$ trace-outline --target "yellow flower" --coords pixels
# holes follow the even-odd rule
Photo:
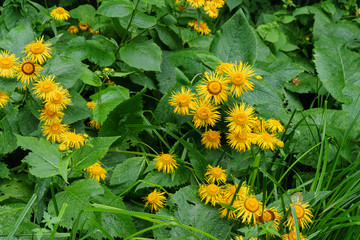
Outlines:
[[[33,89],[34,90],[35,90],[33,94],[37,97],[44,100],[50,99],[50,98],[55,96],[55,92],[59,87],[59,83],[55,83],[54,79],[55,77],[56,76],[51,76],[45,77],[45,76],[40,79],[35,81],[35,83]]]
[[[234,184],[226,184],[224,190],[223,194],[223,198],[230,199],[231,201],[236,192],[236,188],[238,187],[238,184],[232,185]],[[242,185],[239,190],[237,194],[236,199],[241,199],[245,198],[249,190],[249,188],[245,186],[245,182],[243,182]]]
[[[193,27],[196,25],[198,25],[198,21],[196,20],[195,20],[191,22],[188,22],[188,26]]]
[[[103,123],[99,123],[94,120],[92,120],[87,124],[93,129],[99,130],[102,124]]]
[[[222,8],[224,6],[225,2],[224,0],[211,0],[212,4],[213,4],[218,8]]]
[[[50,14],[52,18],[56,19],[54,20],[62,21],[66,20],[70,18],[70,16],[68,12],[68,11],[61,7],[56,7],[58,8],[53,9]]]
[[[275,134],[269,133],[263,128],[257,135],[256,140],[255,140],[258,146],[262,149],[269,149],[274,150],[275,148],[275,144],[280,141],[275,137]]]
[[[216,67],[215,72],[217,72],[219,74],[224,73],[234,65],[231,63],[224,62],[220,62],[218,66]]]
[[[243,92],[244,91],[248,92],[249,90],[253,90],[254,83],[249,81],[248,78],[254,76],[255,74],[253,68],[246,63],[247,64],[243,64],[240,60],[239,63],[236,62],[228,69],[225,71],[227,77],[230,81],[232,85],[231,86],[230,92],[234,94],[236,96],[240,96]]]
[[[310,205],[307,203],[302,204],[298,199],[296,203],[297,204],[291,203],[290,205],[291,207],[295,207],[295,210],[298,223],[301,228],[307,228],[312,222],[311,218],[313,217],[313,216],[310,209],[309,208]],[[295,228],[294,221],[292,214],[292,212],[291,211],[285,223],[286,227],[287,226],[292,230]]]
[[[265,223],[263,222],[273,221],[273,223],[271,227],[276,229],[277,232],[279,229],[279,227],[281,216],[278,212],[276,207],[272,207],[270,208],[266,208],[264,209],[262,219],[261,216],[261,212],[257,217],[257,221],[260,222]]]
[[[181,87],[181,88],[180,92],[172,92],[172,95],[170,96],[169,103],[171,106],[175,106],[174,113],[178,114],[187,115],[189,114],[189,109],[192,108],[193,105],[194,95],[191,91],[190,89],[185,89],[185,87]]]
[[[73,25],[71,26],[66,30],[72,34],[75,34],[79,32],[79,29],[77,28],[78,27]]]
[[[10,51],[1,51],[0,58],[0,77],[10,77],[10,78],[14,77],[19,68],[18,58],[16,58],[14,54],[11,54],[10,56]]]
[[[258,75],[254,77],[257,79],[260,80],[262,79],[262,76]]]
[[[211,31],[207,25],[207,24],[201,21],[199,25],[197,24],[194,25],[194,29],[202,35],[206,35],[210,33]]]
[[[68,91],[68,90],[61,87],[59,87],[59,88],[55,90],[53,95],[51,95],[49,99],[46,99],[45,104],[45,106],[53,111],[59,111],[67,107],[65,106],[68,105],[69,105],[71,101],[69,92]]]
[[[209,1],[205,3],[204,10],[206,13],[210,18],[215,18],[213,19],[217,18],[219,13],[217,7],[216,7],[217,5],[210,1]]]
[[[64,115],[64,113],[60,111],[53,111],[50,109],[45,107],[41,112],[39,120],[43,122],[45,122],[46,125],[48,125],[54,122],[61,122],[62,119]]]
[[[164,196],[165,192],[157,192],[157,189],[153,189],[155,190],[149,194],[145,197],[143,198],[145,202],[146,201],[145,205],[145,209],[149,204],[151,207],[151,212],[156,211],[158,211],[158,209],[163,207],[166,200],[166,197]]]
[[[222,182],[222,183],[226,183],[226,180],[227,176],[225,172],[227,171],[218,166],[217,167],[213,167],[210,165],[208,165],[207,168],[207,170],[205,174],[206,181],[209,183],[213,183],[217,182],[218,184]]]
[[[255,225],[256,223],[256,216],[258,216],[262,211],[262,202],[258,201],[255,197],[254,195],[250,195],[244,199],[240,199],[240,205],[237,209],[238,213],[237,217],[239,218],[241,217],[242,218],[242,222],[245,223],[250,224],[252,220]]]
[[[201,201],[205,200],[205,204],[212,203],[210,204],[214,206],[222,199],[221,195],[223,191],[223,187],[212,184],[206,185],[200,184],[199,190],[199,195],[201,199]]]
[[[298,240],[296,235],[296,231],[294,230],[292,231],[291,231],[287,234],[285,234],[281,235],[281,239],[284,240]],[[300,240],[306,240],[306,239],[300,232]]]
[[[265,123],[265,127],[273,133],[279,132],[283,132],[284,131],[284,127],[282,125],[278,120],[272,119],[268,119]]]
[[[243,240],[243,237],[241,236],[235,236],[235,240]],[[258,238],[251,237],[249,240],[258,240]]]
[[[25,48],[23,52],[27,53],[26,58],[30,58],[30,59],[32,62],[42,64],[46,62],[47,60],[47,58],[51,58],[51,47],[50,49],[51,44],[47,43],[44,44],[44,36],[42,36],[42,37],[25,46]]]
[[[8,92],[4,91],[0,91],[0,108],[2,108],[6,105],[9,100],[9,97]]]
[[[221,146],[220,141],[221,135],[220,137],[221,132],[219,131],[214,131],[210,129],[202,134],[202,138],[201,141],[205,148],[209,149],[214,148],[212,149],[217,149]]]
[[[19,80],[24,84],[28,84],[32,82],[37,79],[40,73],[38,72],[44,69],[38,64],[35,64],[29,61],[25,60],[23,60],[23,61],[21,64],[20,69],[17,74],[17,78],[18,82]]]
[[[92,165],[85,169],[88,173],[90,178],[97,180],[99,183],[100,181],[101,180],[105,180],[106,178],[107,171],[103,168],[101,166],[100,162],[99,162]]]
[[[246,107],[246,103],[243,103],[239,105],[233,105],[235,106],[226,113],[230,115],[229,116],[225,118],[225,121],[229,122],[228,127],[230,132],[238,133],[238,132],[242,131],[251,132],[252,128],[253,125],[256,124],[256,118],[254,115],[254,108],[251,106]]]
[[[208,101],[204,100],[194,101],[194,106],[191,113],[194,115],[193,120],[195,128],[199,128],[210,125],[210,126],[214,126],[216,122],[220,120],[220,113],[216,110],[220,107],[217,107],[213,105]]]
[[[164,173],[173,173],[177,167],[178,165],[175,159],[174,160],[175,155],[171,154],[160,154],[154,159],[155,161],[156,168],[159,172],[161,171]]]
[[[64,132],[68,131],[69,127],[67,124],[61,124],[61,122],[52,122],[54,123],[46,124],[43,126],[42,127],[43,136],[45,136],[47,135],[46,139],[49,141],[51,138],[51,141],[55,141],[60,142],[61,137],[60,137]]]
[[[98,30],[94,31],[93,32],[92,28],[90,28],[88,29],[90,33],[95,34],[99,34],[99,31]]]
[[[225,206],[221,206],[219,210],[220,218],[226,218],[227,216],[227,219],[236,219],[237,214],[236,214],[235,210],[232,210]],[[236,209],[240,206],[240,202],[239,199],[235,199],[232,205],[230,206],[232,199],[230,198],[223,198],[218,202],[224,204],[225,204],[231,207]]]
[[[88,104],[86,104],[89,109],[92,110],[96,107],[97,104],[93,101],[89,102],[86,103]]]
[[[83,135],[81,134],[77,134],[74,132],[66,131],[62,133],[60,137],[62,144],[66,145],[67,148],[73,148],[78,149],[82,146],[84,146],[85,139]]]
[[[203,6],[205,4],[205,0],[187,0],[188,3],[189,1],[190,6],[195,8],[199,8]]]
[[[86,31],[88,29],[89,25],[90,24],[84,24],[80,22],[78,24],[79,28],[83,31]]]
[[[244,130],[237,133],[229,132],[227,135],[228,142],[231,147],[240,152],[243,151],[250,150],[252,144],[254,140],[254,137],[251,136],[254,134],[250,133],[249,133]]]
[[[206,72],[204,73],[205,77],[201,83],[197,86],[197,90],[200,96],[209,101],[213,99],[215,104],[220,104],[225,101],[227,101],[229,88],[225,84],[228,82],[224,81],[223,77],[214,72],[208,73],[210,72]]]
[[[67,150],[67,146],[63,143],[61,143],[58,147],[59,151],[61,151],[62,152]]]

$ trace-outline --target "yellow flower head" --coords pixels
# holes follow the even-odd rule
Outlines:
[[[234,94],[236,96],[240,96],[243,92],[244,91],[248,92],[249,90],[253,90],[254,83],[249,81],[248,78],[249,78],[255,75],[253,68],[246,63],[247,64],[243,64],[240,60],[238,63],[233,64],[231,68],[227,69],[225,73],[226,73],[227,78],[229,79],[231,83],[231,87],[230,92]]]
[[[92,129],[99,130],[101,127],[102,123],[100,121],[99,123],[94,120],[91,120],[88,124]]]
[[[223,198],[232,200],[236,192],[236,188],[238,187],[238,184],[232,185],[234,184],[226,184],[224,190],[223,194]],[[249,187],[245,186],[245,182],[243,182],[238,192],[237,193],[236,199],[241,199],[245,198],[249,190]]]
[[[206,72],[204,73],[205,77],[201,83],[197,86],[197,90],[200,96],[201,96],[206,100],[213,100],[215,104],[220,104],[227,100],[229,87],[226,86],[226,82],[221,75],[217,75],[219,74],[213,72],[209,73],[210,72]]]
[[[47,125],[48,125],[54,122],[61,122],[62,119],[64,115],[64,113],[60,111],[53,111],[50,109],[45,107],[45,108],[41,110],[41,112],[39,120],[43,122]]]
[[[245,103],[243,103],[239,105],[236,105],[228,111],[226,112],[230,115],[224,119],[228,122],[229,122],[228,127],[230,132],[238,133],[238,132],[242,131],[251,132],[252,128],[253,125],[256,124],[256,116],[254,116],[254,109],[252,106],[248,106],[247,107]]]
[[[88,29],[89,25],[88,23],[86,24],[79,22],[78,24],[79,28],[83,31],[86,31]]]
[[[240,152],[243,151],[250,150],[252,144],[254,140],[253,134],[247,132],[244,130],[237,133],[231,132],[227,134],[227,139],[230,146],[234,149]]]
[[[55,92],[58,88],[59,90],[59,83],[55,83],[54,78],[55,78],[54,74],[53,76],[43,77],[40,79],[36,80],[33,88],[34,92],[33,92],[35,96],[41,99],[46,100],[47,100],[55,96]]]
[[[221,206],[219,210],[220,218],[226,218],[227,216],[227,219],[236,219],[237,214],[236,214],[235,210],[232,210],[230,209],[226,206]],[[225,204],[232,207],[233,208],[237,209],[240,205],[240,203],[239,199],[235,199],[232,205],[230,205],[232,200],[233,199],[227,198],[223,198],[218,202],[224,204]]]
[[[201,21],[199,25],[197,24],[194,25],[194,29],[202,35],[208,35],[211,31],[206,23]]]
[[[215,18],[213,19],[217,18],[219,13],[217,8],[217,4],[216,4],[211,1],[207,1],[204,6],[204,10],[206,13],[210,18]]]
[[[284,131],[284,127],[282,125],[278,120],[272,119],[268,119],[265,123],[265,127],[273,133],[279,132],[283,132]]]
[[[72,34],[75,34],[79,32],[79,29],[77,28],[78,27],[73,25],[71,26],[66,30]]]
[[[290,205],[291,207],[295,207],[295,210],[298,223],[301,228],[307,228],[312,222],[311,218],[313,217],[313,216],[309,207],[310,205],[307,203],[302,204],[298,199],[295,205],[295,203],[291,203]],[[289,227],[291,231],[292,230],[295,229],[294,221],[293,216],[291,211],[285,223],[285,225]]]
[[[294,230],[292,231],[291,231],[287,234],[285,234],[281,235],[281,239],[284,240],[298,240],[296,235],[296,231]],[[300,232],[300,240],[306,240],[306,239]]]
[[[166,197],[164,196],[165,192],[157,192],[157,189],[153,189],[155,190],[149,194],[145,197],[143,198],[145,202],[146,201],[145,205],[145,209],[149,204],[151,207],[151,212],[156,211],[158,211],[158,209],[163,207],[166,200]]]
[[[101,181],[99,180],[104,180],[106,179],[107,171],[102,167],[101,166],[100,162],[99,162],[92,165],[85,169],[88,173],[90,178],[97,180],[99,182]]]
[[[21,64],[20,69],[17,74],[17,78],[18,82],[19,80],[24,84],[28,84],[32,82],[37,79],[40,73],[38,72],[44,69],[38,64],[30,62],[32,61],[23,60],[23,61]]]
[[[60,137],[62,144],[66,145],[67,148],[73,148],[78,149],[82,146],[84,146],[85,139],[83,135],[81,134],[77,134],[74,132],[66,131],[62,133]]]
[[[195,128],[199,128],[207,126],[214,126],[216,122],[220,121],[220,112],[216,110],[220,107],[217,107],[213,105],[208,101],[204,100],[199,100],[194,102],[194,106],[191,113],[194,115],[193,120]]]
[[[55,141],[60,142],[61,138],[61,136],[64,132],[68,131],[69,127],[67,124],[61,124],[61,122],[54,122],[47,125],[42,126],[42,130],[43,134],[41,135],[45,136],[47,135],[46,139],[49,141]]]
[[[86,103],[88,104],[86,104],[89,109],[92,110],[96,107],[97,104],[93,101],[89,102]]]
[[[161,171],[164,173],[173,173],[178,166],[178,165],[175,159],[174,160],[175,155],[171,154],[160,154],[162,155],[158,155],[154,160],[155,160],[156,169],[160,172]]]
[[[58,147],[59,151],[61,151],[62,152],[67,150],[67,146],[65,144],[61,143]]]
[[[255,140],[258,146],[262,149],[269,149],[274,150],[275,148],[275,144],[279,142],[281,142],[276,138],[275,134],[269,133],[263,128],[257,135],[256,140]]]
[[[54,20],[62,21],[66,20],[70,18],[70,16],[68,12],[68,11],[61,7],[56,7],[58,8],[53,9],[50,14],[52,18],[56,19]]]
[[[172,92],[172,95],[170,96],[169,103],[171,106],[175,106],[174,111],[174,113],[182,115],[188,115],[189,113],[189,109],[192,108],[193,105],[194,95],[191,91],[190,89],[185,89],[185,87],[181,87],[181,88],[180,92]]]
[[[14,54],[11,54],[10,56],[10,51],[1,51],[0,58],[0,77],[10,77],[10,78],[14,77],[19,68],[18,58],[16,58]]]
[[[194,8],[199,8],[201,7],[205,4],[205,0],[187,0],[188,3],[189,1],[190,6]]]
[[[99,34],[99,31],[98,30],[94,31],[93,32],[92,28],[90,28],[88,29],[90,33],[95,34]]]
[[[258,216],[262,211],[262,202],[258,201],[255,197],[254,195],[247,195],[249,196],[243,199],[240,199],[240,205],[237,209],[238,213],[237,217],[239,218],[241,217],[242,218],[242,222],[245,223],[250,224],[252,220],[255,225],[256,223],[256,216]]]
[[[208,165],[207,168],[207,170],[205,174],[206,181],[209,183],[213,183],[217,182],[218,184],[222,182],[222,183],[226,183],[226,180],[227,176],[225,172],[227,171],[218,166],[217,167],[213,167],[210,165]]]
[[[193,27],[196,25],[198,25],[198,21],[196,20],[195,20],[191,22],[188,22],[188,26]]]
[[[211,0],[212,3],[218,8],[222,8],[224,6],[225,2],[224,0]]]
[[[202,138],[201,141],[205,148],[210,149],[217,149],[222,145],[220,144],[221,132],[219,131],[214,131],[210,129],[202,134]]]
[[[232,63],[222,62],[221,61],[217,67],[216,66],[215,72],[217,72],[219,74],[225,73],[226,71],[230,69],[233,65]]]
[[[279,230],[279,226],[281,218],[281,216],[278,212],[276,207],[273,207],[269,208],[265,208],[263,212],[262,219],[261,216],[261,212],[260,215],[256,217],[258,218],[256,220],[259,222],[265,223],[263,222],[273,221],[273,223],[271,227],[276,229],[274,230],[278,231]]]
[[[199,191],[199,195],[201,199],[201,201],[205,200],[205,204],[211,203],[211,205],[215,206],[222,198],[223,187],[222,186],[218,186],[214,184],[210,184],[206,185],[201,184],[198,191]]]
[[[42,37],[25,46],[24,52],[27,53],[26,58],[30,58],[30,61],[41,64],[45,63],[47,60],[47,58],[51,58],[51,47],[50,49],[51,44],[47,43],[43,43],[44,41],[44,36],[42,36]]]
[[[9,100],[9,97],[8,92],[4,91],[0,91],[0,108],[2,108],[6,105]]]
[[[46,99],[46,103],[45,106],[53,111],[60,111],[65,108],[66,108],[66,106],[70,104],[71,101],[69,92],[68,91],[68,90],[61,87],[59,87],[59,88],[55,90],[53,95],[51,95],[49,99]]]

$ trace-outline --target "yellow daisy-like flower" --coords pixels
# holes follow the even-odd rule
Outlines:
[[[194,116],[192,121],[194,122],[194,127],[199,128],[210,125],[210,126],[214,126],[216,122],[220,120],[220,112],[216,110],[220,107],[217,107],[213,105],[208,101],[204,100],[200,100],[194,102],[193,108],[191,112]]]
[[[61,143],[58,147],[59,151],[61,151],[62,152],[67,150],[67,146],[65,144]]]
[[[254,138],[252,133],[249,133],[244,130],[237,133],[233,133],[233,132],[227,134],[227,139],[230,146],[234,149],[240,152],[243,151],[250,150],[252,144],[255,138]]]
[[[219,13],[217,7],[215,6],[218,6],[211,1],[207,1],[209,2],[206,2],[204,6],[204,10],[206,13],[210,18],[215,18],[213,19],[217,18]]]
[[[98,30],[94,31],[93,32],[92,28],[90,28],[88,29],[90,33],[95,34],[99,34],[99,31]]]
[[[50,99],[50,98],[55,96],[55,92],[58,88],[59,90],[59,83],[55,83],[54,79],[56,77],[54,76],[49,76],[47,77],[42,77],[42,78],[37,80],[34,85],[33,90],[36,90],[32,93],[37,97],[44,100]]]
[[[222,198],[223,187],[222,186],[218,186],[214,184],[205,185],[201,184],[198,191],[199,191],[199,195],[201,199],[201,201],[205,200],[205,204],[211,203],[211,205],[215,206]]]
[[[234,94],[236,96],[240,96],[243,92],[244,91],[248,92],[249,90],[253,90],[254,83],[247,79],[255,75],[253,68],[246,63],[247,64],[243,64],[240,60],[239,63],[235,62],[235,64],[233,64],[231,68],[227,69],[225,73],[227,77],[230,81],[232,85],[231,86],[230,92]]]
[[[232,210],[225,206],[221,206],[221,207],[219,210],[220,218],[226,218],[227,216],[227,219],[236,219],[237,214],[235,210]],[[233,208],[237,209],[240,205],[240,201],[237,199],[236,198],[231,206],[230,206],[232,199],[228,198],[223,198],[218,202],[224,204],[225,204]]]
[[[188,3],[189,1],[190,6],[194,8],[199,8],[201,7],[205,4],[205,0],[187,0]]]
[[[2,108],[6,105],[9,100],[10,96],[9,98],[8,92],[4,91],[0,91],[0,108]]]
[[[175,106],[174,113],[182,115],[188,115],[189,113],[189,109],[193,107],[194,99],[194,95],[191,91],[190,89],[185,89],[185,87],[181,87],[181,88],[180,92],[172,92],[172,95],[170,96],[169,103],[171,106]]]
[[[30,58],[30,61],[41,64],[41,65],[47,61],[47,58],[51,58],[51,51],[52,51],[50,47],[52,45],[49,43],[43,43],[44,41],[44,36],[42,36],[42,37],[25,46],[25,48],[23,52],[27,53],[26,58]]]
[[[227,101],[229,87],[226,86],[227,81],[226,83],[221,75],[217,75],[219,74],[213,72],[209,73],[210,72],[206,72],[204,73],[205,77],[202,82],[202,83],[197,86],[197,90],[200,96],[201,96],[206,100],[211,100],[213,99],[215,104],[220,104],[225,101]]]
[[[28,84],[36,80],[40,74],[39,71],[43,70],[43,69],[39,64],[35,64],[30,61],[24,60],[23,61],[21,64],[20,69],[17,74],[17,80],[22,82],[24,84]]]
[[[294,230],[292,231],[291,231],[287,234],[285,234],[281,235],[281,239],[284,240],[298,240],[297,238],[296,231]],[[306,239],[300,232],[300,240],[306,240]]]
[[[257,221],[260,222],[264,222],[273,221],[273,223],[271,227],[276,229],[277,232],[279,230],[279,226],[281,218],[281,216],[278,212],[276,207],[272,207],[270,208],[266,208],[264,209],[262,219],[261,216],[261,212],[259,216],[257,216]]]
[[[164,196],[165,192],[157,192],[157,189],[153,189],[155,190],[149,194],[145,197],[143,198],[145,202],[146,201],[145,205],[145,209],[149,204],[151,207],[151,212],[156,211],[158,211],[158,209],[163,207],[166,200],[166,197]]]
[[[283,132],[284,131],[284,127],[282,125],[278,120],[272,119],[268,119],[265,123],[265,127],[271,131],[273,133],[279,132]]]
[[[45,104],[45,106],[53,111],[60,111],[65,108],[66,108],[66,106],[70,104],[71,101],[69,92],[68,91],[68,90],[61,87],[59,87],[59,88],[55,90],[53,95],[51,95],[49,99],[46,99]]]
[[[90,178],[97,180],[99,182],[101,181],[99,180],[104,180],[106,179],[107,171],[101,166],[100,162],[99,162],[92,165],[85,169],[88,173]]]
[[[216,66],[215,72],[217,72],[219,74],[225,73],[226,71],[230,69],[233,65],[232,63],[222,62],[221,61],[217,67]]]
[[[255,225],[256,223],[256,216],[258,216],[262,211],[262,202],[258,201],[255,197],[254,195],[250,195],[244,199],[240,199],[240,205],[237,209],[238,213],[236,218],[242,218],[242,222],[245,223],[250,224],[252,220]]]
[[[194,25],[194,29],[202,35],[208,35],[211,31],[206,23],[205,23],[201,21],[199,25],[197,24]]]
[[[14,77],[19,68],[18,58],[16,58],[14,54],[11,54],[10,56],[10,51],[1,51],[0,58],[0,77],[10,77],[10,78]]]
[[[155,161],[156,168],[159,172],[161,171],[164,173],[172,173],[175,171],[174,169],[178,168],[178,165],[175,159],[174,160],[175,155],[171,154],[160,154],[154,159]]]
[[[234,184],[226,184],[224,190],[223,194],[223,198],[230,199],[231,201],[236,192],[236,188],[238,187],[238,184],[232,185]],[[242,185],[239,190],[237,194],[236,199],[241,199],[245,198],[248,192],[249,192],[249,189],[246,185],[245,187],[245,182],[243,182]]]
[[[295,210],[298,223],[301,228],[307,228],[312,222],[311,218],[313,217],[311,210],[309,207],[310,205],[307,203],[302,204],[298,199],[295,205],[295,203],[291,203],[290,205],[291,207],[295,207]],[[294,220],[292,214],[292,212],[291,211],[285,223],[285,225],[289,227],[291,231],[292,230],[295,229]]]
[[[41,112],[39,120],[43,122],[47,125],[48,125],[55,122],[61,122],[62,119],[64,115],[64,113],[60,111],[53,111],[50,109],[45,107]]]
[[[220,144],[221,132],[219,131],[214,131],[210,129],[202,134],[202,138],[201,141],[205,148],[210,149],[217,149],[222,145]]]
[[[61,136],[64,132],[68,131],[69,127],[67,124],[62,124],[59,122],[54,122],[47,125],[42,126],[42,130],[43,134],[41,135],[45,136],[47,135],[46,139],[49,141],[55,141],[60,142],[61,138]]]
[[[275,134],[269,133],[263,128],[257,135],[256,140],[257,145],[262,149],[269,149],[273,150],[275,149],[275,145],[277,142],[281,142],[275,136]]]
[[[256,116],[254,116],[254,108],[251,106],[247,106],[247,108],[245,103],[243,103],[239,105],[234,105],[234,107],[230,109],[227,113],[229,116],[225,118],[225,121],[229,122],[228,127],[230,132],[238,133],[238,132],[242,131],[251,132],[252,128],[253,125],[256,124]]]
[[[99,123],[94,120],[92,120],[87,124],[93,129],[99,130],[101,127],[102,123],[100,121]]]
[[[207,170],[205,174],[205,178],[208,183],[213,183],[217,182],[218,184],[222,182],[222,183],[226,183],[226,180],[227,176],[225,172],[227,171],[218,166],[217,167],[213,167],[210,165],[208,165],[207,168]]]
[[[96,107],[97,104],[93,101],[89,102],[86,103],[88,104],[86,104],[89,109],[92,110]]]
[[[198,25],[198,21],[196,20],[195,20],[191,22],[188,22],[188,26],[193,27],[196,25]]]
[[[78,24],[79,28],[83,31],[85,31],[89,28],[89,24],[88,23],[86,24],[79,22]]]
[[[225,1],[223,0],[211,0],[211,1],[217,8],[221,8],[225,5]]]
[[[79,29],[77,28],[78,27],[73,25],[71,26],[66,30],[72,34],[75,34],[79,32]]]
[[[83,135],[84,134],[76,134],[74,130],[74,132],[68,131],[66,131],[62,133],[60,137],[62,144],[66,145],[67,148],[73,148],[78,149],[82,146],[84,146],[85,139]]]
[[[70,18],[69,12],[63,8],[62,7],[58,7],[54,9],[53,9],[50,14],[52,18],[56,19],[54,20],[62,21],[66,20]]]

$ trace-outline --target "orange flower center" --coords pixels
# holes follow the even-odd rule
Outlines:
[[[40,91],[44,93],[48,93],[52,91],[53,91],[54,87],[54,84],[50,82],[43,82],[40,86]]]
[[[201,107],[197,110],[197,114],[198,118],[200,118],[202,120],[206,120],[210,117],[211,111],[208,107]]]
[[[300,219],[304,217],[305,213],[305,211],[303,207],[297,204],[295,204],[295,210],[297,217],[297,219]]]
[[[206,191],[209,195],[214,196],[218,194],[219,192],[219,187],[214,184],[211,184],[207,186]]]
[[[61,104],[63,100],[63,97],[61,93],[56,92],[52,99],[51,100],[52,103],[55,104]]]
[[[247,200],[246,198],[244,205],[247,210],[251,212],[256,212],[259,208],[259,204],[257,200],[253,198],[248,198]]]
[[[60,124],[54,124],[50,126],[50,132],[54,134],[60,133],[61,132],[61,128]]]
[[[266,222],[273,220],[275,220],[275,215],[273,211],[271,210],[265,210],[263,214],[263,220]]]
[[[171,163],[173,159],[171,155],[169,154],[163,154],[161,158],[161,162],[166,165]]]
[[[5,69],[9,69],[13,66],[13,62],[12,59],[11,59],[7,57],[4,57],[0,59],[0,68]]]
[[[177,102],[178,106],[181,107],[185,107],[189,106],[190,102],[190,100],[189,96],[185,94],[182,94],[178,97]]]
[[[49,118],[53,118],[57,116],[57,112],[55,111],[51,111],[50,109],[46,109],[45,112],[47,117]]]
[[[39,54],[43,52],[45,49],[45,45],[39,42],[35,42],[37,43],[33,43],[30,47],[30,51],[35,54]]]
[[[261,135],[264,142],[271,143],[273,141],[273,137],[268,133],[267,132],[263,132],[262,135]]]
[[[210,130],[207,134],[206,136],[208,141],[212,142],[216,142],[219,138],[219,136],[217,132],[213,131]]]
[[[237,135],[236,133],[236,139],[240,142],[245,142],[247,139],[248,138],[247,133],[245,130],[240,131]]]
[[[104,169],[100,166],[94,166],[91,170],[92,174],[96,175],[100,175],[104,173]]]
[[[29,62],[25,62],[22,66],[21,69],[24,74],[28,75],[32,75],[35,71],[35,65],[33,63]]]
[[[237,72],[239,73],[235,73],[231,78],[232,85],[233,84],[237,86],[239,86],[244,85],[245,81],[245,75],[241,72]]]
[[[290,233],[289,231],[288,238],[290,240],[296,240],[297,239],[296,232],[295,231],[291,231]]]
[[[158,202],[159,201],[158,198],[158,194],[155,192],[153,192],[149,194],[147,199],[149,203],[154,204]]]
[[[210,94],[217,95],[222,91],[222,86],[220,82],[216,81],[210,81],[207,85],[207,89]]]
[[[244,113],[239,113],[235,115],[234,118],[234,122],[238,125],[243,126],[247,124],[248,122],[248,118],[246,114]]]
[[[220,168],[216,167],[214,168],[212,168],[211,171],[211,175],[216,178],[220,178],[222,174],[222,170]]]

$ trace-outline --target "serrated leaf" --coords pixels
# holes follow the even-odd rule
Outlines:
[[[84,83],[89,85],[98,87],[102,85],[101,79],[95,74],[90,70],[89,69],[85,69],[80,77],[80,81],[81,79]]]
[[[83,120],[88,118],[91,117],[91,113],[89,109],[86,105],[86,101],[80,94],[75,91],[71,91],[70,96],[71,94],[71,104],[63,111],[64,113],[63,123],[66,124],[70,124],[76,122],[80,120]]]
[[[7,180],[2,180],[0,186],[0,193],[1,191],[0,202],[1,202],[7,199],[15,199],[18,201],[24,202],[26,203],[31,197],[33,193],[33,188],[29,183],[25,182],[16,176],[14,176],[11,180],[5,179]]]
[[[124,17],[129,15],[132,13],[133,9],[131,2],[128,0],[118,0],[114,1],[103,1],[100,7],[98,8],[97,13],[98,14],[103,15],[109,17]]]
[[[18,145],[17,146],[17,141],[15,135],[13,134],[19,133],[18,125],[17,121],[18,115],[16,110],[10,105],[11,106],[6,105],[3,109],[5,113],[6,117],[3,118],[0,122],[0,127],[3,131],[0,131],[0,154],[4,154],[9,153],[16,149]]]
[[[0,162],[0,178],[5,179],[5,178],[10,179],[10,175],[9,177],[10,172],[9,169],[8,169],[6,164],[2,162]]]
[[[156,25],[156,27],[155,28],[159,36],[160,40],[164,43],[172,50],[174,50],[182,48],[182,45],[180,39],[174,31],[170,28],[161,26],[162,25]]]
[[[22,24],[23,25],[16,26],[15,28],[11,29],[4,40],[0,41],[0,48],[11,51],[11,53],[15,54],[16,58],[18,58],[22,56],[22,52],[25,46],[26,45],[30,43],[34,40],[34,34],[33,30],[29,27]]]
[[[14,225],[22,213],[23,209],[25,208],[26,204],[18,203],[12,203],[4,206],[0,206],[0,235],[4,235],[7,236],[14,229]],[[32,216],[31,217],[32,212],[28,211],[16,232],[16,234],[31,234],[33,229],[39,226],[30,221]]]
[[[217,33],[210,47],[210,51],[223,62],[229,62],[240,61],[250,63],[248,64],[253,65],[256,59],[256,40],[255,35],[252,29],[248,23],[242,9],[239,9],[221,28]]]

